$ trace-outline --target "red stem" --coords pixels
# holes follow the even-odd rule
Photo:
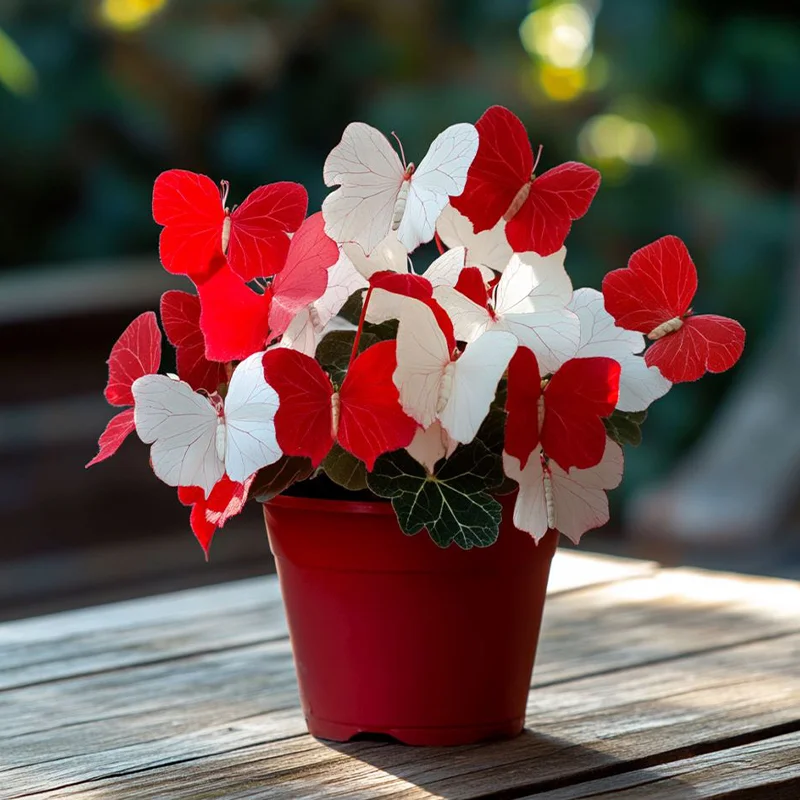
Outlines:
[[[362,331],[365,322],[366,314],[373,287],[371,285],[367,291],[364,300],[358,326],[351,353],[348,368],[351,366],[357,355]]]
[[[435,231],[435,241],[440,255],[443,255],[446,251],[443,245],[443,243],[437,231]]]

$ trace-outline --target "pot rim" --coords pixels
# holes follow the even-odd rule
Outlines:
[[[314,511],[326,513],[357,514],[364,514],[384,516],[395,515],[391,502],[387,500],[368,501],[364,500],[355,501],[345,500],[312,498],[278,495],[262,505],[306,511]]]

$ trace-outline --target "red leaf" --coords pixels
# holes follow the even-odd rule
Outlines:
[[[193,507],[190,514],[190,524],[193,532],[204,551],[207,561],[212,539],[217,529],[223,527],[228,519],[242,512],[253,478],[248,479],[244,484],[233,481],[225,474],[214,486],[208,497],[205,497],[203,488],[197,487],[178,487],[178,497],[182,504]]]
[[[528,197],[519,210],[506,224],[506,233],[509,244],[515,252],[533,251],[543,256],[551,255],[562,247],[571,227],[572,221],[579,219],[586,213],[599,187],[601,177],[598,171],[578,162],[567,162],[548,171],[533,180]]]
[[[620,327],[648,334],[661,324],[676,317],[681,318],[688,312],[697,289],[697,272],[685,244],[676,236],[665,236],[635,252],[629,260],[627,268],[614,270],[605,276],[602,286],[606,310],[613,316]]]
[[[184,170],[170,170],[159,175],[155,182],[152,207],[154,220],[164,227],[160,237],[160,255],[163,266],[172,273],[188,275],[198,284],[208,279],[225,261],[222,239],[226,215],[220,190],[209,177]],[[302,186],[296,183],[282,182],[257,188],[230,215],[230,234],[227,249],[227,257],[230,267],[245,280],[274,274],[283,266],[289,246],[288,234],[297,230],[304,218],[307,206],[307,194]]]
[[[384,270],[371,274],[369,281],[372,288],[384,290],[396,294],[420,300],[427,303],[433,296],[433,288],[431,282],[425,277],[411,273],[400,273],[389,270]]]
[[[170,273],[187,275],[197,282],[204,280],[225,261],[221,247],[222,230],[225,214],[219,189],[209,177],[184,170],[170,170],[160,174],[154,184],[152,211],[155,222],[165,227],[161,232],[159,244],[161,263]]]
[[[283,334],[297,314],[324,294],[327,287],[328,271],[338,260],[339,249],[336,243],[324,233],[324,222],[320,211],[305,220],[291,240],[285,265],[275,278],[271,286],[272,302],[269,318],[270,336],[273,340]]]
[[[602,419],[612,413],[618,400],[620,367],[616,361],[602,357],[572,359],[564,363],[542,390],[538,364],[532,351],[520,347],[509,365],[505,438],[505,451],[520,460],[522,469],[539,442],[545,454],[565,470],[573,468],[586,469],[599,463],[605,450],[606,434]],[[539,427],[539,398],[543,398],[544,414]]]
[[[290,182],[280,182],[256,188],[231,214],[231,225],[230,240],[227,252],[229,267],[246,282],[258,277],[270,276],[281,270],[286,260],[290,245],[288,234],[297,231],[305,217],[308,201],[306,190],[302,185]]]
[[[459,292],[481,307],[488,308],[489,292],[480,269],[477,267],[465,267],[460,273],[454,288]]]
[[[531,454],[539,443],[538,402],[541,395],[541,376],[537,360],[533,352],[525,347],[519,347],[509,363],[507,383],[506,417],[504,448],[507,453],[520,460],[520,469],[524,469]]]
[[[479,148],[470,168],[466,186],[461,195],[450,199],[451,205],[472,221],[475,233],[491,229],[506,212],[522,186],[530,180],[533,167],[533,154],[524,125],[512,112],[501,106],[493,106],[488,109],[475,124],[479,134]]]
[[[542,450],[563,469],[568,470],[572,468],[585,469],[595,466],[601,461],[605,449],[606,433],[602,418],[611,415],[617,403],[621,368],[618,362],[604,357],[572,359],[564,363],[553,376],[544,390],[545,410],[541,433]]]
[[[300,352],[278,347],[265,352],[263,362],[266,382],[279,394],[280,404],[275,417],[275,425],[278,444],[285,455],[309,457],[315,469],[328,453],[334,442],[332,430],[332,402],[333,388],[327,375],[314,359]]]
[[[263,349],[268,338],[270,301],[269,296],[256,293],[225,265],[210,278],[199,285],[198,290],[201,306],[200,326],[205,340],[205,357],[212,361],[225,362],[242,359]]]
[[[168,339],[176,349],[177,371],[180,378],[197,390],[204,389],[209,392],[214,392],[227,378],[225,364],[209,361],[205,356],[205,341],[200,326],[201,306],[199,297],[179,290],[169,290],[162,295],[160,307],[161,320]]]
[[[534,163],[532,151],[524,125],[511,111],[499,106],[493,106],[476,123],[479,135],[479,149],[469,171],[465,190],[460,196],[451,198],[451,205],[472,221],[475,234],[490,229],[504,216],[509,220],[506,229],[507,240],[515,252],[534,251],[545,257],[561,249],[573,221],[585,214],[599,187],[601,173],[583,164],[569,162],[553,168],[539,177],[533,175]]]
[[[104,394],[107,401],[114,406],[128,406],[134,403],[131,387],[136,379],[145,375],[156,373],[159,369],[161,357],[161,335],[155,314],[151,312],[145,312],[137,317],[125,330],[113,347],[108,361],[109,369],[109,378]]]
[[[342,447],[364,462],[370,472],[378,455],[405,447],[410,444],[417,430],[417,423],[403,411],[399,401],[399,392],[392,379],[396,366],[396,341],[385,341],[371,346],[358,356],[349,369],[340,390],[340,417],[338,431],[338,440]]]
[[[603,292],[606,309],[620,327],[656,336],[654,332],[666,323],[673,323],[667,333],[662,329],[660,337],[645,352],[646,363],[659,369],[666,379],[674,383],[697,380],[707,371],[717,373],[727,370],[737,362],[743,351],[746,333],[739,323],[729,318],[712,315],[693,316],[690,308],[697,288],[697,272],[684,243],[676,236],[666,236],[640,249],[631,256],[628,267],[611,272],[603,279]]]
[[[745,340],[745,330],[739,323],[731,319],[714,315],[699,315],[686,318],[681,329],[656,341],[645,353],[645,361],[648,366],[656,366],[665,378],[674,383],[698,380],[706,372],[719,373],[730,369],[739,359],[743,351]]]
[[[98,441],[99,451],[93,459],[86,464],[86,468],[105,460],[115,454],[128,435],[135,429],[134,418],[134,410],[130,408],[124,410],[116,415],[110,420]]]

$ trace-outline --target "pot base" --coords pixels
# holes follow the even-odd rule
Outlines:
[[[388,736],[402,744],[416,746],[452,746],[473,744],[485,741],[514,738],[522,732],[524,725],[524,717],[492,724],[451,727],[386,728],[334,722],[313,717],[305,717],[309,733],[317,738],[338,742],[347,742],[359,735],[374,736]]]

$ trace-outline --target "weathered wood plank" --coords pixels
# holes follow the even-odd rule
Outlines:
[[[279,724],[270,723],[270,708],[285,715],[293,693],[287,652],[282,641],[246,651],[208,656],[168,669],[151,667],[7,693],[19,701],[4,717],[11,726],[2,742],[0,764],[17,767],[0,771],[0,779],[10,795],[94,799],[120,797],[155,798],[246,797],[257,790],[272,798],[341,797],[469,798],[509,789],[531,792],[623,771],[642,762],[675,761],[700,750],[718,748],[800,726],[796,701],[800,694],[800,635],[791,635],[652,665],[645,669],[629,669],[533,690],[530,697],[528,723],[532,731],[513,741],[455,750],[418,749],[370,743],[329,746],[295,734],[301,720],[284,716]],[[56,717],[89,724],[24,735],[26,708],[48,705]]]
[[[547,602],[543,624],[543,635],[535,672],[535,684],[544,684],[587,675],[587,663],[597,672],[656,661],[800,631],[800,583],[764,578],[744,577],[691,569],[662,570],[650,577],[616,582],[601,587],[565,594]]]
[[[693,798],[724,798],[728,800],[752,800],[759,797],[768,800],[796,800],[800,795],[800,733],[793,733],[674,762],[612,776],[607,778],[560,789],[527,795],[523,800],[618,800],[689,800]]]
[[[227,584],[15,622],[0,625],[0,691],[18,686],[156,662],[203,652],[270,641],[287,635],[278,584],[274,577],[249,579]],[[656,567],[652,563],[560,551],[554,561],[549,593],[560,594],[594,585],[655,573]]]

